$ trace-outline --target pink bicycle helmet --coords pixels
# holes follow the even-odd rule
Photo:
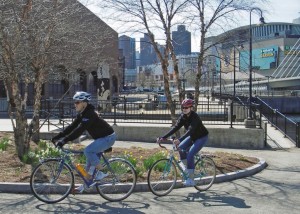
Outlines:
[[[183,108],[184,107],[192,107],[194,105],[194,101],[191,99],[184,99],[181,104]]]

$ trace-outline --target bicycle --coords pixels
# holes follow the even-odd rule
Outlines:
[[[182,176],[182,181],[187,179],[189,176],[187,172],[180,166],[180,160],[177,159],[174,153],[178,151],[174,142],[171,149],[169,151],[169,157],[158,160],[150,167],[147,178],[148,186],[152,193],[158,196],[164,196],[168,194],[172,191],[176,184],[177,180],[177,167],[179,170],[181,178]],[[209,155],[199,153],[195,155],[195,168],[194,172],[195,182],[195,188],[200,191],[205,191],[209,189],[213,184],[215,180],[216,176],[216,168],[215,164],[213,160]],[[159,140],[158,143],[161,148],[168,149],[164,146],[162,146]],[[173,142],[174,139],[170,139]]]
[[[57,158],[48,158],[41,160],[39,164],[36,166],[31,175],[30,182],[30,186],[33,193],[36,198],[46,203],[56,203],[61,201],[67,197],[71,192],[74,194],[75,187],[74,176],[74,171],[83,180],[86,187],[96,187],[98,193],[105,199],[112,202],[124,200],[131,195],[136,185],[137,177],[135,169],[129,161],[123,158],[119,158],[115,157],[108,159],[103,154],[110,151],[102,152],[97,154],[101,161],[102,166],[100,170],[105,173],[108,173],[108,176],[98,181],[93,180],[92,184],[88,185],[89,182],[85,178],[76,168],[71,158],[72,154],[82,155],[83,151],[61,148],[61,155]],[[95,169],[93,176],[94,179],[99,170]]]

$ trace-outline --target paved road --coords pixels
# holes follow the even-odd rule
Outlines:
[[[270,128],[268,131],[269,138],[268,143],[273,150],[239,150],[205,147],[204,150],[215,151],[221,151],[237,153],[245,155],[258,157],[263,159],[268,163],[268,167],[259,173],[249,177],[228,182],[213,185],[209,191],[203,192],[199,192],[192,188],[183,188],[174,190],[167,196],[158,198],[149,192],[145,192],[133,193],[129,198],[122,202],[109,202],[105,200],[98,195],[90,194],[70,196],[62,202],[50,205],[40,202],[30,194],[14,194],[0,193],[0,213],[89,213],[176,213],[239,213],[262,213],[267,214],[298,213],[300,209],[300,198],[299,194],[300,184],[300,148],[291,147],[292,144],[277,131]],[[127,143],[119,141],[115,145],[126,147],[140,144],[135,142]],[[144,147],[152,147],[156,145],[150,143],[141,145]],[[1,129],[6,127],[2,122]]]
[[[66,199],[59,203],[50,205],[42,203],[29,194],[12,194],[0,193],[0,213],[104,213],[181,213],[247,213],[268,213],[272,214],[293,213],[298,213],[300,209],[300,199],[299,195],[300,183],[300,150],[296,148],[275,151],[267,150],[238,150],[207,148],[209,150],[223,150],[227,152],[232,152],[260,157],[267,161],[268,167],[261,172],[249,177],[228,182],[213,185],[209,191],[203,192],[199,192],[192,188],[183,188],[175,190],[169,195],[164,197],[156,197],[151,192],[134,193],[127,199],[122,202],[109,202],[103,199],[98,195],[71,195]]]

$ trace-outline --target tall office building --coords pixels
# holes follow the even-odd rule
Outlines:
[[[135,39],[127,36],[125,35],[123,35],[119,37],[119,49],[122,49],[122,53],[125,58],[125,69],[135,69],[136,67],[136,54],[135,43]]]
[[[174,49],[176,55],[190,55],[191,53],[191,33],[185,29],[185,25],[178,25],[177,30],[172,32],[172,41]]]
[[[157,60],[157,56],[155,51],[152,45],[149,37],[147,33],[145,33],[143,38],[140,38],[140,66],[148,65],[153,64],[158,62]]]

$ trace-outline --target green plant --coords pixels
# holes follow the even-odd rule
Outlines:
[[[136,172],[138,177],[143,177],[144,173],[145,172],[146,172],[145,168],[143,167],[145,166],[139,165],[135,167]]]
[[[86,162],[86,158],[84,154],[80,154],[82,155],[78,155],[76,158],[76,162],[81,164],[85,164]]]
[[[0,142],[0,151],[4,151],[7,150],[8,145],[9,143],[9,139],[7,137],[3,137]]]
[[[143,161],[144,168],[147,170],[153,165],[153,163],[160,159],[165,158],[167,157],[167,153],[163,151],[161,151],[159,152],[154,154],[149,157]]]
[[[40,140],[38,143],[38,148],[41,149],[47,149],[48,148],[47,141],[43,140]]]
[[[30,164],[36,164],[38,161],[39,160],[35,153],[31,151],[27,152],[29,153],[23,155],[21,159],[23,163]]]
[[[33,151],[30,150],[29,152],[22,157],[22,162],[29,164],[35,164],[39,162],[39,160],[51,157],[59,157],[61,154],[60,150],[54,147],[50,146],[49,145],[46,141],[41,141],[38,143],[38,147]]]
[[[124,153],[124,158],[128,160],[134,167],[136,167],[138,162],[137,158],[132,155],[132,153],[128,153],[126,150]]]

